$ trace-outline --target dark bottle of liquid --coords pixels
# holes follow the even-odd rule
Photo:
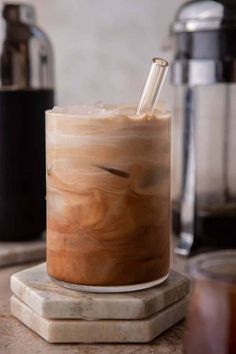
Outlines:
[[[19,4],[4,4],[2,10],[2,19],[0,65],[0,79],[1,83],[0,98],[0,241],[25,241],[39,238],[46,228],[45,173],[45,111],[54,105],[53,76],[53,66],[52,49],[49,41],[45,34],[35,25],[35,16],[34,9],[31,5]]]

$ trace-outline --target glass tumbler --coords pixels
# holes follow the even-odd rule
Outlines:
[[[48,274],[56,281],[67,288],[96,292],[118,292],[144,289],[161,283],[168,277],[170,248],[170,113],[160,109],[149,115],[136,116],[134,107],[123,106],[82,105],[75,107],[57,107],[46,113],[47,184],[47,264]]]
[[[195,258],[191,263],[190,268],[190,273],[195,280],[187,321],[187,328],[185,340],[185,354],[236,354],[236,250],[228,250],[226,251],[208,253]]]

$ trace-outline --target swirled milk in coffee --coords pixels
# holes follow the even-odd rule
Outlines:
[[[170,204],[170,113],[156,110],[153,115],[134,116],[135,108],[123,106],[82,105],[74,107],[55,108],[47,113],[46,123],[47,127],[47,263],[49,275],[60,281],[73,284],[96,286],[120,286],[146,283],[167,277],[169,270]]]

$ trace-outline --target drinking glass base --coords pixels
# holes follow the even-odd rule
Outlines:
[[[80,285],[66,282],[58,280],[51,276],[50,277],[53,281],[59,285],[69,289],[72,290],[87,292],[94,293],[120,293],[136,291],[147,289],[158,285],[162,283],[168,278],[169,274],[168,272],[167,275],[166,275],[161,278],[160,279],[145,283],[131,285],[121,286],[94,286]]]

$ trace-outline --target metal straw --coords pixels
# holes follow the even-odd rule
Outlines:
[[[155,110],[158,98],[165,79],[166,75],[169,65],[167,61],[163,59],[159,58],[154,58],[147,78],[145,84],[140,100],[138,106],[136,114],[141,115],[139,114],[144,114],[151,113]]]

